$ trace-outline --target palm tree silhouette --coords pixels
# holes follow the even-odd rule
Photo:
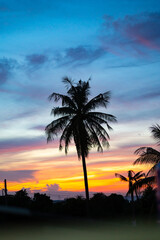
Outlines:
[[[57,134],[61,133],[59,144],[60,151],[65,146],[65,152],[67,155],[69,145],[73,139],[74,141],[77,152],[78,158],[82,160],[84,179],[87,206],[87,210],[89,214],[89,195],[87,174],[86,163],[85,159],[88,155],[91,148],[96,147],[98,151],[103,151],[103,147],[109,147],[109,136],[106,130],[101,124],[105,124],[110,131],[112,129],[108,122],[116,122],[116,117],[110,114],[94,111],[96,108],[101,107],[107,108],[109,102],[110,96],[110,91],[98,95],[90,100],[89,99],[90,93],[90,89],[89,80],[85,82],[81,80],[75,84],[72,80],[67,77],[63,78],[63,82],[66,86],[67,90],[67,94],[65,95],[53,92],[49,97],[49,100],[54,100],[55,102],[62,101],[62,106],[53,108],[51,112],[54,116],[62,116],[57,119],[51,122],[45,129],[47,136],[47,141],[52,141]]]
[[[128,177],[126,177],[120,174],[116,173],[115,174],[116,177],[120,178],[121,181],[125,181],[129,183],[129,189],[126,195],[128,196],[130,193],[131,197],[131,200],[133,203],[134,199],[134,191],[137,198],[138,200],[138,195],[137,191],[139,186],[138,184],[140,180],[144,178],[145,174],[140,171],[136,173],[132,170],[129,170],[128,173]]]
[[[151,164],[153,165],[152,168],[148,171],[147,175],[154,173],[155,173],[155,170],[158,163],[160,163],[160,152],[150,147],[140,147],[142,148],[138,148],[134,153],[141,156],[132,164]],[[160,145],[160,125],[156,124],[157,125],[153,125],[150,129],[151,129],[152,136],[157,140],[158,140],[158,145]]]
[[[125,181],[129,183],[129,189],[126,195],[131,195],[131,199],[132,213],[133,224],[137,223],[136,222],[135,218],[135,214],[134,197],[134,191],[138,200],[138,196],[137,192],[138,188],[136,184],[139,180],[143,178],[145,174],[140,171],[138,173],[134,173],[134,171],[133,170],[129,170],[128,173],[128,177],[126,177],[120,174],[116,173],[115,174],[116,177],[120,178],[121,181]]]

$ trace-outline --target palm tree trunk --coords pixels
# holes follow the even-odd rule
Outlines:
[[[137,189],[135,189],[135,193],[137,200],[139,200],[138,193],[137,194]]]
[[[86,204],[87,216],[89,216],[89,191],[88,184],[87,171],[85,159],[84,153],[82,153],[82,163],[83,167],[84,179],[85,188],[86,200]]]
[[[132,180],[131,180],[129,176],[129,187],[131,191],[131,200],[132,214],[132,224],[135,225],[136,224],[135,213],[134,199],[133,190]]]

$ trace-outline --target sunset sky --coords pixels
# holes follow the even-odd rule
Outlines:
[[[44,127],[54,119],[50,114],[52,107],[56,105],[47,99],[52,92],[65,93],[66,89],[61,81],[64,76],[72,77],[76,82],[80,79],[85,80],[91,77],[91,89],[92,97],[100,93],[110,90],[111,94],[110,104],[107,109],[100,110],[117,116],[118,124],[112,124],[113,131],[109,132],[110,138],[110,148],[102,153],[97,153],[96,148],[92,150],[87,161],[89,187],[91,192],[104,192],[108,194],[113,192],[125,194],[128,186],[115,177],[116,172],[124,174],[131,169],[135,171],[143,170],[147,172],[148,166],[133,166],[133,161],[137,159],[133,152],[140,146],[152,146],[156,149],[156,142],[152,139],[149,127],[156,123],[160,123],[160,4],[160,0],[120,0],[102,0],[96,1],[92,0],[62,0],[58,1],[50,0],[6,0],[0,2],[0,107],[1,113],[0,136],[0,187],[3,188],[3,179],[8,179],[8,192],[17,191],[24,187],[28,189],[28,193],[45,192],[55,199],[61,199],[83,193],[84,189],[82,165],[77,157],[74,144],[71,145],[67,156],[58,150],[58,138],[52,143],[47,144]]]

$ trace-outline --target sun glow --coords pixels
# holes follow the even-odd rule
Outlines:
[[[52,185],[57,184],[59,188],[57,191],[60,193],[64,191],[74,191],[78,192],[84,191],[84,179],[83,175],[82,162],[78,160],[73,147],[70,151],[69,155],[65,156],[64,153],[60,152],[55,148],[41,149],[14,153],[8,154],[2,154],[1,162],[1,166],[3,166],[3,170],[12,169],[14,173],[15,170],[21,173],[24,169],[29,170],[33,170],[27,178],[22,175],[19,181],[12,180],[6,175],[5,177],[8,181],[8,192],[17,191],[23,188],[29,189],[29,191],[33,192],[37,191],[42,192],[47,192],[47,185]],[[127,171],[132,169],[136,172],[142,170],[147,172],[147,166],[132,165],[133,161],[127,160],[132,158],[128,155],[128,149],[124,156],[121,152],[116,151],[116,154],[112,152],[104,152],[103,154],[92,152],[87,160],[88,179],[89,187],[90,191],[95,192],[101,191],[106,192],[127,192],[128,187],[127,183],[120,182],[118,178],[115,177],[115,173],[117,172],[124,175],[127,174]],[[3,188],[3,184],[1,181],[0,187]],[[9,174],[11,175],[12,171],[10,170]],[[131,157],[134,159],[134,156]]]

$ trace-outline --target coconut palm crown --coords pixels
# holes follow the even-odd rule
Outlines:
[[[90,87],[89,80],[85,82],[81,80],[75,84],[72,80],[67,77],[63,78],[63,82],[66,86],[67,90],[67,94],[65,95],[53,92],[49,97],[49,100],[54,100],[55,103],[61,100],[63,106],[59,107],[54,107],[51,112],[57,119],[52,121],[45,129],[47,136],[47,141],[53,141],[56,135],[61,134],[59,144],[59,149],[65,148],[65,153],[67,154],[70,143],[74,141],[76,147],[78,158],[82,159],[84,175],[85,186],[86,194],[86,198],[89,199],[88,186],[86,166],[85,161],[85,157],[87,157],[91,148],[96,147],[98,151],[103,151],[103,147],[109,147],[109,137],[108,133],[103,125],[105,125],[109,131],[112,129],[108,122],[116,122],[116,117],[110,114],[94,111],[98,108],[102,107],[107,108],[110,98],[110,92],[108,91],[100,94],[93,98],[89,100],[90,94]]]
[[[137,184],[143,179],[144,179],[145,174],[141,171],[140,171],[136,173],[132,170],[129,170],[128,173],[128,177],[126,177],[118,173],[115,173],[115,176],[119,178],[121,181],[125,181],[129,183],[129,189],[126,195],[128,196],[130,193],[131,197],[131,200],[134,201],[134,191],[138,200],[138,193],[137,193],[139,185]]]
[[[139,158],[135,160],[134,164],[151,164],[152,166],[150,170],[148,171],[147,175],[148,175],[155,172],[156,167],[159,162],[160,164],[160,152],[150,147],[140,147],[142,148],[138,148],[135,152],[135,154],[139,155]],[[153,125],[151,128],[150,127],[153,138],[157,140],[157,144],[160,145],[160,125],[156,124],[157,125]]]

